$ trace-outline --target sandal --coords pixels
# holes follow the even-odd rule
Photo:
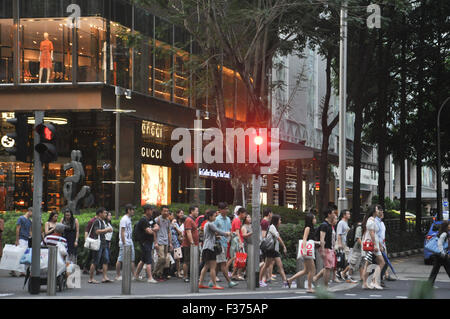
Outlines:
[[[108,279],[104,280],[102,280],[102,283],[107,283],[114,282],[112,280]]]
[[[99,282],[95,280],[91,280],[93,281],[88,281],[89,284],[99,284]]]

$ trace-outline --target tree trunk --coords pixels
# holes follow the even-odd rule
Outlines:
[[[406,136],[406,117],[407,113],[406,108],[406,54],[406,33],[402,40],[401,59],[401,93],[400,116],[400,136]],[[399,150],[400,154],[399,158],[400,166],[400,227],[401,231],[406,231],[406,176],[405,172],[406,148],[405,144],[401,144]],[[404,25],[407,25],[405,20],[407,19],[403,18]]]

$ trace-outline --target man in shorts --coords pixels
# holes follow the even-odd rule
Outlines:
[[[135,263],[134,265],[135,255],[134,244],[132,238],[132,221],[131,219],[134,215],[135,211],[135,207],[128,203],[125,207],[125,215],[121,218],[119,226],[119,254],[116,265],[116,276],[115,280],[122,281],[122,277],[120,274],[121,268],[121,264],[123,261],[124,250],[124,246],[131,246],[132,263],[131,264],[132,273],[135,274]]]
[[[227,259],[227,255],[228,239],[224,236],[220,236],[219,241],[222,247],[221,253],[216,256],[217,267],[221,270],[226,279],[229,284],[230,289],[238,284],[228,279],[228,272],[226,267]],[[214,223],[218,230],[225,232],[231,232],[231,219],[227,216],[228,212],[228,207],[226,203],[220,202],[218,205],[219,214],[214,222]]]
[[[328,284],[332,270],[335,268],[335,253],[332,246],[332,235],[333,231],[332,226],[335,220],[336,216],[332,210],[328,209],[324,212],[325,221],[321,224],[319,228],[320,232],[320,245],[319,252],[322,258],[324,268],[322,273],[322,271],[314,277],[313,281],[316,281],[323,273],[324,280],[324,284],[325,288],[328,288]]]
[[[182,244],[183,264],[183,270],[184,282],[189,282],[188,273],[189,268],[190,264],[190,256],[191,246],[199,246],[199,235],[197,226],[195,221],[198,216],[199,211],[197,206],[191,206],[189,209],[189,215],[186,219],[184,226],[183,240]]]
[[[141,249],[141,259],[136,269],[135,278],[139,278],[139,275],[144,265],[146,265],[147,281],[149,283],[158,283],[153,277],[151,267],[153,263],[153,257],[152,259],[153,250],[154,234],[159,230],[159,226],[155,222],[153,218],[153,214],[155,207],[148,204],[143,206],[144,212],[144,216],[141,218],[136,226],[136,238],[140,245]]]

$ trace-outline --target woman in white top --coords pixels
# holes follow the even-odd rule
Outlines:
[[[362,247],[362,255],[365,259],[365,264],[363,270],[363,278],[362,289],[374,289],[381,290],[383,289],[378,282],[378,278],[380,278],[380,273],[385,263],[381,251],[381,245],[380,240],[377,235],[379,228],[378,224],[376,222],[375,217],[380,216],[383,211],[382,207],[379,205],[372,205],[369,209],[365,217],[362,225],[363,235],[363,239],[362,241],[363,247],[365,242],[373,243],[373,251],[364,251]],[[373,277],[373,282],[368,284],[367,282],[368,278],[368,274],[367,269],[369,266],[369,260],[371,264],[376,264],[380,267],[375,267],[375,273]]]
[[[279,215],[273,215],[272,217],[271,224],[267,232],[266,236],[272,236],[274,240],[275,245],[274,249],[265,251],[265,255],[267,259],[264,265],[260,271],[260,275],[259,282],[260,287],[266,287],[267,285],[262,279],[264,275],[271,275],[266,273],[269,268],[270,269],[275,262],[283,279],[283,287],[288,288],[289,286],[284,270],[279,250],[280,242],[283,247],[283,251],[286,255],[287,250],[285,245],[279,234],[278,229],[281,224],[281,219]],[[270,278],[269,276],[265,278]]]

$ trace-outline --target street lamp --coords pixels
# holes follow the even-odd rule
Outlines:
[[[116,105],[116,109],[105,109],[102,111],[108,111],[112,112],[116,114],[116,146],[115,155],[116,159],[115,172],[115,182],[108,181],[103,183],[111,183],[115,185],[115,218],[118,219],[119,217],[119,183],[135,183],[133,182],[120,182],[119,179],[120,157],[120,113],[126,113],[135,112],[135,110],[124,110],[120,109],[120,98],[123,94],[127,99],[131,99],[131,90],[117,86],[115,87]]]
[[[346,102],[347,84],[346,80],[347,70],[347,21],[348,1],[345,0],[341,6],[340,27],[340,51],[339,94],[339,141],[340,139],[339,148],[339,191],[338,206],[339,212],[347,208],[346,187]]]
[[[442,192],[441,171],[441,163],[440,156],[441,158],[440,145],[440,115],[442,110],[445,105],[450,99],[450,97],[447,97],[447,98],[443,103],[438,111],[437,122],[437,202],[438,200],[437,207],[437,216],[438,220],[442,220]]]

